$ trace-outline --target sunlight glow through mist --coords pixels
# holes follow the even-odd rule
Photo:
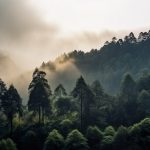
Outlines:
[[[69,52],[75,49],[78,50],[88,51],[93,48],[100,48],[106,40],[110,40],[114,36],[120,37],[125,35],[132,31],[140,32],[144,29],[148,29],[150,25],[150,17],[149,13],[150,9],[150,0],[81,0],[13,0],[0,0],[0,16],[1,20],[0,25],[0,49],[7,50],[7,53],[19,64],[23,67],[32,68],[40,65],[44,61],[53,60],[57,57],[65,52]]]

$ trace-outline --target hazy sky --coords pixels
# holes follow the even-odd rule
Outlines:
[[[44,17],[44,19],[48,21],[49,22],[55,22],[61,26],[64,32],[68,33],[69,32],[88,30],[96,31],[111,30],[122,30],[139,28],[143,27],[148,26],[150,25],[150,1],[148,0],[32,0],[34,6],[35,5],[35,1],[37,7]]]
[[[56,57],[65,52],[71,51],[75,49],[81,49],[86,51],[92,48],[99,48],[106,40],[110,40],[114,35],[120,37],[131,31],[135,31],[135,32],[148,30],[150,27],[150,0],[0,0],[0,49],[8,54],[18,62],[25,67],[29,68],[39,66],[43,61],[47,61]]]

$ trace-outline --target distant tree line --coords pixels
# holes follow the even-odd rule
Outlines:
[[[63,66],[63,63],[71,62],[79,71],[86,79],[90,83],[96,79],[100,79],[102,85],[105,90],[108,94],[114,95],[118,92],[120,87],[120,83],[125,73],[130,72],[135,79],[140,78],[144,74],[150,72],[150,31],[146,32],[142,32],[136,37],[133,32],[121,39],[117,39],[117,37],[113,37],[112,40],[106,42],[101,48],[97,49],[93,49],[89,52],[85,52],[81,50],[75,50],[69,53],[65,54],[61,56],[56,59],[56,63],[49,61],[41,65],[41,69],[54,73],[54,77],[48,76],[47,78],[54,79],[50,81],[53,88],[56,83],[55,81],[59,81],[64,84],[67,82],[66,86],[65,84],[66,89],[72,88],[72,84],[75,78],[79,78],[76,74],[76,70],[72,73],[72,77],[67,71],[71,68],[66,68],[65,71],[60,73],[57,68],[58,63]]]

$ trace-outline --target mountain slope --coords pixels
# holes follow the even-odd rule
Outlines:
[[[96,79],[100,80],[106,91],[113,94],[117,91],[120,86],[121,80],[125,73],[130,72],[136,79],[142,74],[150,71],[150,31],[148,32],[141,32],[137,39],[132,32],[127,36],[123,39],[116,39],[116,37],[112,38],[112,41],[108,42],[108,40],[101,49],[97,50],[98,49],[93,49],[89,52],[85,53],[82,51],[74,51],[70,53],[63,55],[55,60],[55,62],[49,62],[41,64],[41,69],[45,70],[48,74],[48,77],[53,87],[53,85],[61,83],[65,85],[69,91],[72,89],[76,78],[78,78],[82,74],[89,83]]]

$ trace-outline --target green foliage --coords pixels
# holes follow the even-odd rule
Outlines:
[[[111,126],[109,126],[105,128],[104,132],[104,136],[114,136],[115,134],[115,129]]]
[[[65,119],[61,121],[60,126],[61,132],[64,133],[62,134],[66,136],[70,131],[72,128],[73,122],[72,121],[68,119]]]
[[[2,102],[2,104],[3,110],[7,117],[9,118],[13,117],[14,114],[18,112],[20,112],[21,106],[21,99],[17,91],[14,87],[15,86],[11,85],[8,90],[3,97]]]
[[[54,128],[54,130],[50,132],[48,136],[44,145],[44,150],[59,150],[63,149],[64,143],[64,139],[62,135],[56,130]]]
[[[114,137],[113,144],[115,150],[121,150],[119,149],[126,150],[128,147],[129,142],[128,139],[129,135],[128,134],[128,129],[126,127],[122,126],[120,126],[117,131]]]
[[[7,93],[7,89],[6,85],[2,80],[1,78],[0,81],[0,101],[2,98],[4,94],[5,96],[6,91]]]
[[[74,130],[68,134],[65,144],[65,150],[87,150],[88,148],[87,139],[82,135],[83,134],[78,131],[78,130]]]
[[[143,150],[149,150],[150,148],[150,118],[146,118],[139,123],[132,126],[129,131],[130,141],[130,147],[139,147]]]
[[[101,144],[102,150],[109,150],[112,146],[114,138],[115,132],[114,128],[111,126],[107,126],[109,127],[106,127],[103,134],[103,138]]]
[[[113,138],[113,136],[107,135],[108,136],[104,136],[102,141],[101,144],[102,150],[108,150],[112,148]]]
[[[2,98],[2,102],[1,102],[4,114],[6,115],[10,123],[10,132],[12,135],[13,125],[13,118],[16,113],[18,113],[20,115],[22,111],[22,101],[20,97],[20,96],[17,91],[13,85],[10,85],[9,89],[5,93]]]
[[[39,140],[38,142],[37,134],[33,131],[29,130],[30,131],[27,131],[22,140],[22,144],[23,150],[34,150],[35,149],[36,150],[40,149],[38,147]]]
[[[121,87],[120,95],[118,97],[118,101],[116,109],[117,117],[117,121],[120,126],[120,124],[124,125],[128,125],[128,126],[133,124],[133,123],[137,121],[137,116],[135,116],[135,113],[137,113],[137,85],[136,83],[130,74],[126,74],[122,82]]]
[[[103,90],[102,86],[98,80],[97,80],[93,82],[91,86],[91,88],[95,96],[96,107],[100,107],[102,104],[102,102],[104,98],[104,88]]]
[[[136,82],[135,82],[130,74],[126,74],[122,82],[121,93],[122,96],[128,99],[130,98],[131,99],[135,98],[133,96],[137,95],[136,94]]]
[[[54,91],[54,95],[57,97],[60,97],[67,96],[66,90],[65,89],[62,84],[59,84]]]
[[[92,150],[96,150],[100,149],[100,145],[103,138],[103,134],[99,129],[99,128],[95,126],[93,127],[88,127],[87,131],[86,136],[88,140],[88,144]]]
[[[17,150],[15,143],[10,139],[5,139],[7,140],[1,140],[0,143],[0,150]]]
[[[144,90],[149,91],[150,89],[150,75],[149,74],[145,74],[147,75],[143,75],[142,78],[141,76],[137,83],[137,88],[140,93],[143,89]]]
[[[74,110],[73,102],[71,101],[70,97],[61,97],[57,99],[55,103],[56,110],[58,115],[63,115],[69,113]]]
[[[138,98],[138,110],[141,115],[141,118],[146,117],[144,116],[149,117],[150,115],[150,93],[148,91],[142,90],[139,95]]]
[[[46,73],[42,71],[37,70],[39,69],[34,69],[36,70],[33,73],[33,78],[31,83],[30,84],[28,90],[29,88],[29,96],[28,107],[29,111],[31,111],[38,112],[39,116],[39,124],[41,121],[41,114],[42,116],[42,120],[44,123],[44,116],[47,115],[47,116],[50,115],[51,109],[50,101],[49,97],[51,96],[51,92],[50,87],[47,80],[45,78]]]
[[[81,123],[81,129],[82,131],[84,127],[85,130],[90,123],[90,107],[94,102],[94,95],[90,88],[88,86],[85,82],[84,78],[82,76],[77,80],[76,85],[72,92],[71,91],[72,96],[76,99],[79,105],[79,108],[81,120],[80,119]]]

